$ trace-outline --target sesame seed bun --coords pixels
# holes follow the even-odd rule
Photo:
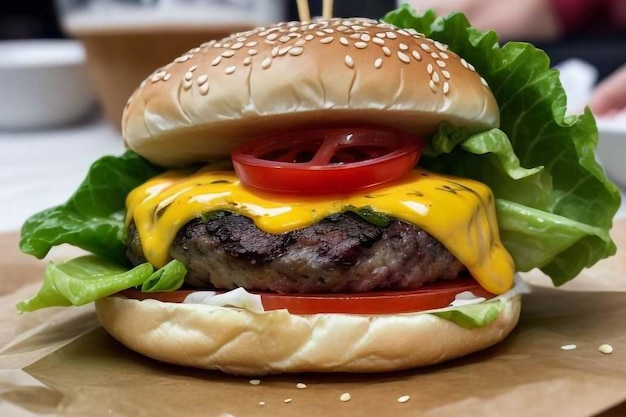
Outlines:
[[[179,365],[218,370],[233,374],[252,375],[304,372],[382,372],[407,369],[439,363],[490,347],[505,338],[517,324],[521,306],[521,296],[517,293],[501,298],[503,307],[498,317],[485,327],[469,329],[431,314],[417,313],[378,315],[331,314],[295,315],[283,310],[275,310],[259,314],[242,309],[195,304],[172,303],[149,299],[142,301],[120,297],[110,297],[96,301],[97,315],[104,328],[120,342],[135,351],[158,360]]]
[[[320,21],[283,23],[236,34],[219,41],[211,41],[189,51],[150,75],[131,97],[125,109],[122,122],[123,135],[128,147],[151,161],[164,166],[174,166],[226,157],[241,143],[279,131],[316,126],[372,123],[391,126],[415,134],[431,134],[442,120],[458,125],[481,130],[499,125],[499,108],[485,81],[475,71],[473,66],[438,42],[431,40],[412,30],[398,29],[388,24],[366,19],[353,18]]]

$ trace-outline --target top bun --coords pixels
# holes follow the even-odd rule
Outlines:
[[[123,114],[122,125],[123,136],[128,147],[153,162],[165,166],[176,166],[228,157],[233,149],[244,142],[275,132],[312,127],[362,125],[366,123],[386,125],[420,135],[432,133],[444,119],[454,125],[480,129],[499,126],[499,112],[497,104],[485,81],[475,71],[473,66],[440,43],[427,38],[412,29],[399,29],[389,24],[361,18],[338,19],[282,23],[235,34],[222,40],[207,42],[187,52],[146,79],[130,98]]]

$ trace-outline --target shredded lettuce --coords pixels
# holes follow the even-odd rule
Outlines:
[[[484,327],[496,320],[504,306],[500,300],[474,304],[451,308],[441,311],[428,313],[452,322],[462,327],[470,329]]]
[[[151,264],[145,263],[130,269],[110,261],[94,255],[87,255],[59,264],[49,263],[45,272],[43,284],[38,293],[31,298],[18,304],[17,309],[23,312],[28,312],[47,307],[56,306],[79,306],[111,295],[125,289],[141,286],[142,291],[174,291],[182,286],[186,270],[180,261],[174,260],[155,272]]]

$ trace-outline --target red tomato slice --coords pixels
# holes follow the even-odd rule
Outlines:
[[[266,311],[284,309],[293,314],[342,313],[353,314],[393,314],[415,312],[446,307],[454,300],[456,295],[465,291],[470,291],[475,295],[489,299],[495,296],[486,291],[474,280],[470,278],[458,278],[460,279],[429,284],[421,288],[413,290],[381,291],[365,293],[343,294],[293,294],[259,293]],[[171,292],[153,293],[144,293],[134,289],[130,289],[118,293],[118,295],[139,300],[150,299],[155,299],[166,302],[182,302],[188,294],[198,290],[187,290]]]
[[[369,188],[393,181],[407,175],[415,165],[420,157],[424,142],[403,132],[384,127],[378,128],[350,128],[316,129],[290,132],[264,138],[244,144],[232,152],[233,165],[242,183],[250,187],[271,192],[309,194],[328,194],[349,192]]]

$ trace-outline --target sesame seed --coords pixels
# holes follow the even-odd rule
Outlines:
[[[197,53],[201,51],[201,48],[197,47],[195,48],[194,48],[188,51],[189,54]]]
[[[228,43],[224,43],[223,46],[225,48],[229,48],[230,46],[230,44]]]
[[[336,30],[342,32],[346,31],[348,28],[347,26],[341,25],[339,26],[338,26]]]
[[[276,33],[273,33],[269,34],[266,38],[266,40],[268,40],[272,41],[277,39],[278,38],[278,34]]]
[[[434,70],[434,68],[432,64],[430,62],[427,66],[427,72],[430,74],[432,74]]]
[[[382,58],[378,58],[374,61],[374,65],[376,69],[380,69],[382,66],[383,62]]]
[[[315,23],[311,23],[313,24],[309,24],[307,28],[308,30],[312,30],[317,28],[318,25]]]
[[[251,385],[260,385],[261,381],[258,379],[253,379],[249,380],[249,382]]]
[[[280,48],[277,55],[282,56],[288,53],[293,47],[291,46],[287,46],[283,48]]]
[[[419,35],[419,32],[416,32],[418,31],[412,28],[406,28],[407,32],[411,35]]]
[[[216,66],[221,62],[222,58],[222,56],[217,56],[211,63],[212,66]]]
[[[485,87],[489,87],[487,81],[482,77],[480,77],[481,82]]]
[[[226,70],[224,70],[226,74],[231,74],[235,72],[236,68],[236,66],[230,66],[226,68],[224,69]]]
[[[277,56],[280,50],[280,48],[278,47],[274,47],[271,52],[272,57],[273,57]]]
[[[355,42],[354,46],[359,49],[363,49],[367,47],[369,45],[365,42],[359,41],[360,42]]]
[[[611,345],[607,344],[603,344],[598,347],[598,349],[599,351],[604,354],[609,354],[613,352],[613,348]]]
[[[400,43],[399,45],[399,49],[405,51],[409,49],[408,45],[407,45],[404,43]]]
[[[351,400],[351,396],[350,393],[346,392],[344,393],[342,393],[339,398],[341,402],[346,402]]]
[[[320,39],[320,43],[325,44],[331,43],[334,39],[334,37],[332,36],[328,36]]]
[[[440,52],[440,54],[439,54],[441,58],[446,59],[450,58],[449,57],[449,55],[444,52]]]
[[[289,36],[285,35],[283,37],[282,35],[279,39],[280,42],[284,43],[290,40],[291,38]]]
[[[243,47],[244,44],[241,42],[239,42],[234,44],[230,47],[232,48],[230,49],[237,50]]]
[[[247,51],[248,55],[251,55],[252,56],[257,54],[259,52],[255,49],[250,49]]]
[[[310,34],[309,34],[304,37],[305,41],[312,41],[310,40],[314,39],[314,35]]]
[[[241,36],[237,38],[237,41],[242,42],[246,41],[248,39],[244,36]]]
[[[179,63],[183,63],[190,59],[191,57],[191,55],[183,55],[179,57],[177,57],[174,61],[174,62]]]
[[[330,28],[324,28],[323,31],[324,32],[328,34],[330,34],[334,33],[334,29]]]
[[[267,57],[262,61],[261,65],[263,69],[268,69],[271,65],[272,60],[271,57]]]
[[[468,63],[468,67],[471,71],[475,72],[475,67],[470,63]]]
[[[441,71],[441,72],[444,77],[444,78],[449,79],[451,78],[451,76],[449,72],[450,71],[444,70]]]
[[[305,383],[299,382],[296,384],[296,388],[301,389],[306,389],[307,387],[307,385]]]
[[[207,95],[209,91],[209,84],[207,83],[205,83],[200,86],[199,87],[199,93],[204,96],[205,95]]]
[[[213,46],[216,42],[215,40],[210,40],[212,41],[202,43],[200,46],[201,48],[205,48]]]
[[[220,43],[215,43],[214,46],[214,48],[221,48],[222,46],[222,44]]]
[[[360,34],[358,33],[352,33],[354,34],[350,34],[349,36],[351,39],[360,40]]]
[[[345,64],[350,68],[354,68],[354,63],[353,59],[350,55],[346,55],[344,59]]]
[[[193,65],[193,66],[189,68],[190,73],[191,72],[195,71],[198,67],[198,65]]]
[[[360,37],[361,40],[365,42],[369,42],[371,39],[370,35],[366,34],[362,34]]]
[[[247,47],[252,47],[257,46],[258,42],[256,41],[252,41],[247,43],[244,45]]]
[[[429,86],[432,91],[435,92],[436,92],[436,87],[434,81],[431,79],[429,82]]]
[[[463,58],[462,57],[460,61],[462,65],[466,68],[468,68],[468,64],[466,60]]]
[[[293,56],[298,56],[302,54],[304,50],[302,47],[294,47],[289,50],[289,54]]]
[[[399,51],[398,50],[397,55],[400,60],[401,61],[408,64],[409,62],[410,64],[410,57],[406,54],[403,52]]]
[[[443,84],[443,91],[444,95],[448,94],[450,87],[448,82],[446,80]]]
[[[251,64],[252,58],[251,56],[247,56],[243,61],[244,66],[247,66]]]
[[[297,47],[301,47],[306,44],[306,41],[301,39],[302,40],[298,40],[294,45]]]
[[[448,45],[442,43],[438,41],[435,41],[434,43],[437,48],[442,51],[444,51],[448,49]]]
[[[382,32],[378,33],[375,36],[382,39],[385,38],[386,38],[386,33]]]
[[[428,51],[430,50],[430,46],[429,45],[425,43],[421,43],[420,46],[424,51]]]
[[[385,43],[385,42],[382,38],[374,37],[372,40],[374,43],[380,46],[384,45]]]
[[[292,401],[292,399],[290,398],[285,399],[283,402],[286,403],[291,403]]]
[[[403,29],[401,29],[397,31],[398,33],[403,35],[406,36],[410,36],[410,33]]]
[[[436,72],[435,71],[432,75],[432,79],[435,83],[439,83],[440,79],[439,74]]]
[[[275,45],[276,43],[277,42],[265,39],[264,42],[266,44],[271,45]]]
[[[409,395],[405,395],[400,397],[396,400],[400,403],[407,403],[405,402],[409,401],[410,397]]]
[[[222,58],[223,57],[228,58],[234,56],[236,52],[233,50],[227,50],[221,53]]]
[[[322,37],[326,36],[326,33],[320,30],[318,31],[316,31],[315,34],[320,37]]]
[[[192,79],[193,77],[193,73],[191,71],[187,71],[184,75],[184,79],[188,81]]]
[[[344,37],[340,37],[339,41],[342,45],[347,46],[349,45],[349,43],[348,39]]]
[[[193,83],[191,80],[189,81],[184,80],[182,85],[184,90],[188,90],[192,87]]]
[[[417,50],[413,50],[411,53],[415,60],[420,61],[423,59]]]
[[[383,46],[382,49],[383,53],[387,56],[391,56],[391,51],[387,46]]]
[[[258,405],[259,404],[261,406],[265,406],[266,404],[266,402],[264,401],[259,401]]]
[[[397,37],[397,35],[393,32],[386,32],[387,37],[390,39],[396,39]]]
[[[573,350],[577,348],[577,345],[573,344],[567,344],[569,345],[565,345],[561,346],[561,349],[566,351]]]
[[[430,54],[432,58],[437,59],[439,58],[439,54],[436,52],[431,52],[431,54]]]
[[[442,68],[446,66],[446,63],[444,61],[440,60],[436,60],[436,64],[440,67]]]

